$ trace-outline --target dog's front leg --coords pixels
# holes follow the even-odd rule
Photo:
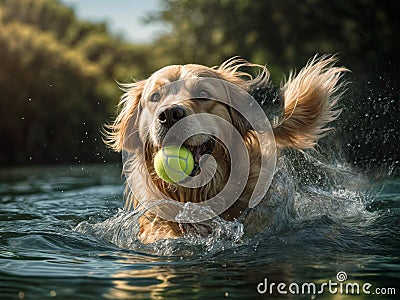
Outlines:
[[[139,219],[139,228],[140,226],[139,237],[140,241],[145,244],[153,243],[161,239],[165,239],[176,238],[182,237],[183,234],[180,228],[178,223],[161,219],[161,218],[150,213],[146,213],[141,217]]]

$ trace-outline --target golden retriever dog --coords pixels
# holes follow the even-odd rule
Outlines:
[[[193,135],[183,143],[193,154],[196,166],[191,175],[200,173],[198,166],[201,156],[208,153],[216,160],[217,167],[212,179],[202,186],[194,188],[166,182],[157,176],[153,166],[154,156],[161,147],[168,130],[177,122],[189,116],[202,113],[220,117],[236,128],[243,140],[248,153],[250,169],[245,187],[235,203],[219,216],[226,220],[238,219],[247,207],[260,173],[260,164],[262,153],[253,128],[239,112],[224,102],[212,100],[221,97],[234,95],[235,101],[240,101],[240,93],[271,86],[267,68],[234,57],[216,68],[193,64],[167,66],[157,71],[145,80],[123,85],[125,93],[121,98],[120,111],[114,122],[107,127],[105,142],[116,151],[128,151],[134,155],[130,166],[133,178],[126,188],[125,209],[140,209],[142,201],[156,197],[154,186],[165,195],[177,202],[184,203],[188,202],[199,203],[211,198],[218,194],[227,182],[232,165],[240,162],[231,162],[226,146],[214,137],[203,133]],[[319,58],[314,57],[297,75],[292,73],[279,89],[280,97],[284,103],[280,121],[272,124],[277,153],[284,148],[306,149],[313,148],[317,142],[329,130],[328,123],[336,119],[340,112],[334,108],[340,96],[339,90],[341,86],[339,80],[346,69],[335,66],[336,60],[332,55]],[[161,239],[182,237],[190,227],[171,220],[166,220],[150,210],[143,210],[139,223],[139,239],[144,243],[152,243]],[[197,84],[196,80],[206,78],[218,79],[230,84],[225,94]],[[164,86],[176,82],[183,82],[175,86],[174,91],[165,92]],[[256,77],[247,72],[255,67],[259,72]],[[204,227],[204,232],[196,232],[204,235],[213,228]],[[141,192],[133,194],[131,190],[132,185]],[[192,123],[198,131],[204,125]]]

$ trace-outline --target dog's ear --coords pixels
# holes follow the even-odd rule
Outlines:
[[[247,93],[244,93],[243,89],[239,85],[241,82],[236,83],[232,80],[223,83],[227,96],[228,100],[227,107],[231,120],[232,124],[238,131],[243,138],[251,128],[251,126],[249,122],[246,118],[242,113],[245,111],[247,106],[246,103],[249,99],[247,97]]]
[[[232,122],[232,124],[238,131],[243,138],[251,128],[250,124],[249,123],[244,116],[240,113],[234,108],[230,106],[228,109]]]
[[[230,105],[229,110],[233,125],[235,126],[243,137],[252,129],[250,123],[253,120],[247,120],[239,111],[246,112],[251,108],[249,106],[252,101],[249,97],[249,93],[253,98],[256,91],[262,91],[265,97],[265,91],[270,89],[269,72],[265,66],[251,63],[243,59],[236,57],[234,57],[224,62],[217,70],[220,78],[231,84],[225,86],[228,96]],[[251,74],[239,70],[242,68],[254,68],[259,70],[258,76],[254,78]],[[238,108],[238,110],[232,107],[233,106]]]
[[[121,87],[125,92],[121,98],[119,105],[121,108],[118,115],[113,123],[105,126],[104,135],[105,136],[104,141],[111,149],[118,152],[124,149],[131,149],[137,146],[140,142],[138,127],[138,121],[141,110],[140,102],[146,81],[141,81],[129,84],[122,84]]]
[[[333,66],[336,61],[335,57],[324,57],[317,59],[314,57],[296,76],[290,75],[289,78],[282,88],[282,92],[284,99],[284,114],[283,119],[279,125],[274,128],[274,132],[278,147],[282,148],[289,147],[301,149],[313,148],[319,139],[324,136],[329,129],[326,125],[337,118],[340,112],[334,108],[341,94],[338,90],[340,90],[343,84],[338,84],[342,74],[348,69]]]

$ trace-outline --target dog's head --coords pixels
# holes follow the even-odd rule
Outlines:
[[[122,100],[123,108],[117,118],[111,133],[112,147],[117,150],[137,151],[138,155],[142,152],[147,169],[157,187],[174,199],[180,201],[200,202],[213,196],[221,190],[229,176],[230,166],[229,146],[219,140],[218,136],[226,136],[227,142],[234,142],[229,136],[231,133],[221,126],[221,119],[231,126],[244,140],[251,133],[252,129],[245,117],[232,107],[233,101],[242,101],[248,87],[248,83],[237,69],[245,63],[241,61],[230,61],[216,69],[194,64],[186,65],[174,65],[163,68],[151,75],[147,80],[141,81],[125,86],[127,90]],[[198,175],[201,171],[199,167],[200,159],[206,154],[212,155],[217,162],[217,169],[214,178],[205,186],[200,189],[187,189],[164,182],[158,177],[153,168],[153,159],[158,150],[167,144],[182,144],[192,152],[195,162],[195,167],[191,176]],[[256,80],[265,80],[269,77],[266,72]],[[183,121],[179,127],[173,127]],[[141,175],[139,170],[137,176]]]

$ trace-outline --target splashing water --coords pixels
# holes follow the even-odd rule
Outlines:
[[[139,230],[138,219],[141,215],[136,212],[128,212],[120,210],[116,215],[100,223],[91,224],[86,221],[82,222],[76,226],[75,230],[80,233],[93,235],[98,238],[107,240],[115,244],[120,247],[163,256],[167,255],[196,256],[206,253],[208,255],[213,255],[228,248],[232,248],[243,244],[243,224],[237,221],[229,222],[218,217],[213,219],[209,224],[213,229],[212,233],[204,237],[202,236],[190,233],[181,238],[160,240],[152,244],[145,245],[140,242],[137,237]]]
[[[273,182],[265,199],[253,209],[248,209],[239,220],[231,221],[225,221],[220,216],[199,225],[193,224],[194,227],[204,225],[213,228],[209,235],[203,236],[189,232],[181,238],[160,240],[155,243],[147,245],[142,244],[137,237],[139,232],[138,219],[142,212],[119,210],[116,215],[99,223],[81,222],[76,226],[75,231],[109,241],[120,247],[157,255],[200,256],[212,256],[227,249],[233,249],[249,244],[261,237],[269,240],[272,236],[279,235],[304,222],[315,220],[325,217],[337,222],[344,222],[353,218],[364,221],[372,218],[373,214],[366,210],[367,204],[371,202],[377,191],[368,190],[366,180],[346,166],[339,164],[328,164],[316,153],[292,151],[285,151],[278,160]]]
[[[1,211],[0,216],[0,299],[13,299],[25,297],[31,299],[46,299],[55,295],[63,299],[87,299],[176,298],[189,299],[194,297],[206,299],[228,297],[245,298],[258,296],[256,288],[265,278],[287,282],[319,282],[333,279],[338,270],[345,270],[350,277],[378,286],[398,286],[398,267],[400,179],[369,182],[343,165],[327,165],[315,154],[285,152],[278,160],[278,168],[267,198],[253,209],[247,211],[242,219],[231,222],[216,218],[209,222],[214,230],[207,236],[190,234],[178,239],[161,240],[147,246],[137,240],[139,213],[121,210],[123,191],[119,175],[120,169],[113,165],[96,165],[71,167],[29,168],[0,170]]]

